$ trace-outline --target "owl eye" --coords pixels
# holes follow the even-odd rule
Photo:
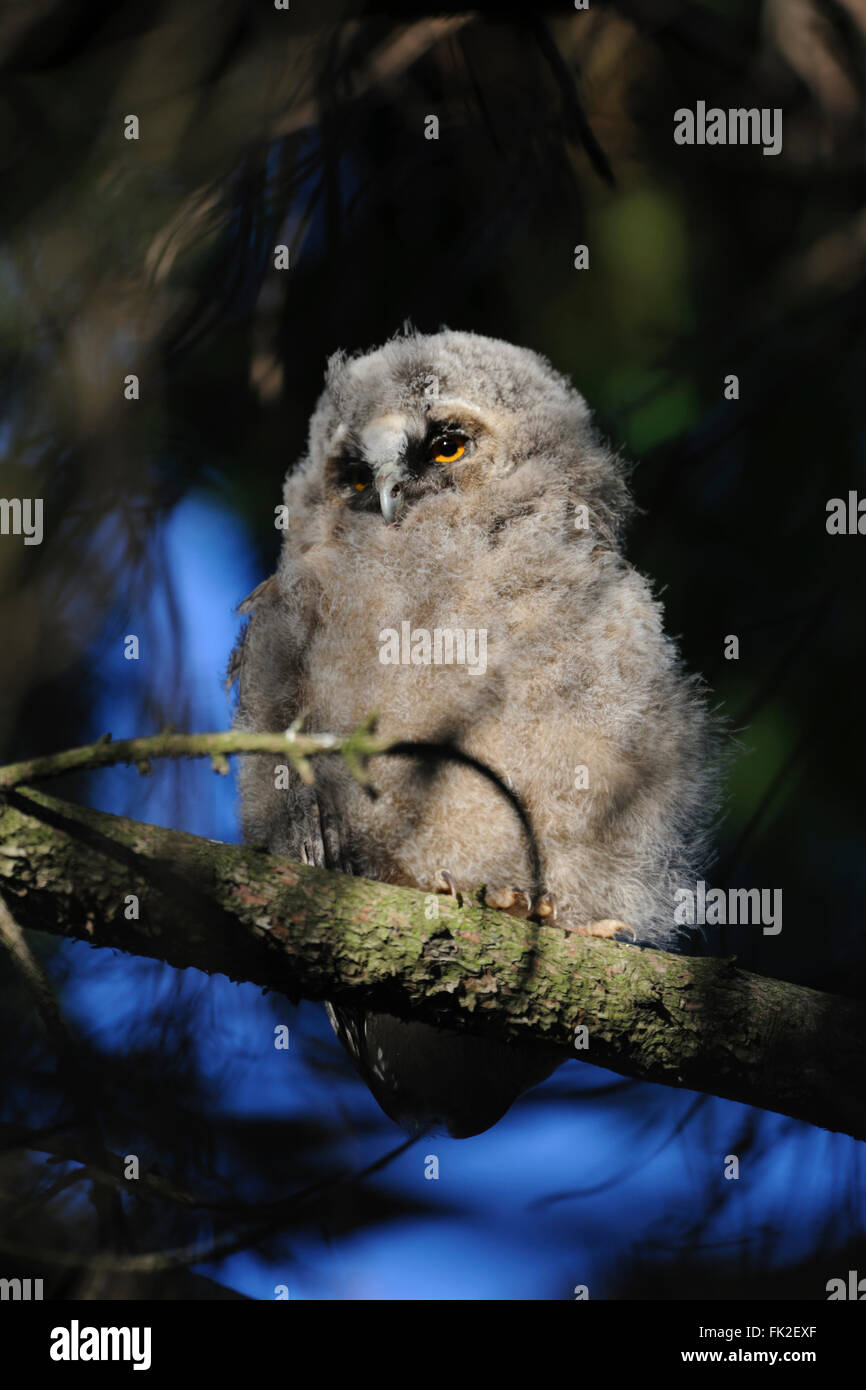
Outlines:
[[[344,496],[350,498],[357,496],[359,498],[370,490],[372,479],[369,468],[358,462],[352,461],[342,465],[342,475],[339,479],[339,484]]]
[[[451,463],[460,459],[466,451],[466,437],[456,432],[448,432],[435,439],[431,447],[434,461],[438,463]]]

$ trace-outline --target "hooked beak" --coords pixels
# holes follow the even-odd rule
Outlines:
[[[394,461],[383,466],[376,476],[375,485],[379,496],[381,512],[385,521],[389,523],[395,522],[402,513],[405,502],[405,475],[400,465]]]

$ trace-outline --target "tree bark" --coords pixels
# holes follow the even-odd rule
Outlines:
[[[349,1002],[458,1029],[568,1048],[575,1057],[630,1077],[712,1093],[866,1139],[866,1005],[743,971],[733,961],[679,956],[579,935],[553,925],[535,926],[483,907],[475,897],[457,901],[296,864],[248,847],[225,844],[94,811],[25,789],[8,791],[0,810],[0,892],[21,926],[247,981],[298,998]]]

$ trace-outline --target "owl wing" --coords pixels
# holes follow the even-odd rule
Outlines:
[[[305,635],[301,629],[289,635],[284,621],[285,604],[275,574],[258,585],[238,606],[238,612],[249,617],[230,656],[225,680],[228,691],[237,681],[238,697],[234,726],[254,731],[277,731],[287,727],[302,714],[301,697]],[[247,754],[242,760],[240,777],[246,841],[266,846],[268,850],[319,867],[352,874],[353,867],[341,839],[339,817],[320,787],[307,787],[290,767],[288,788],[275,789],[272,758]]]
[[[225,681],[225,688],[227,693],[235,683],[241,681],[251,623],[247,622],[243,627],[229,658]],[[272,575],[257,585],[237,606],[236,612],[247,617],[253,613],[258,602],[275,598],[276,575]]]
[[[339,818],[320,788],[304,786],[292,773],[292,785],[283,798],[290,808],[288,817],[281,812],[271,818],[266,828],[268,848],[273,852],[287,854],[313,866],[353,874],[353,866],[341,839]],[[260,669],[258,654],[268,639],[279,598],[276,575],[260,583],[238,606],[238,612],[249,617],[230,656],[226,680],[227,690],[238,682],[238,724],[261,728],[261,721],[279,715],[285,725],[286,706],[282,706],[269,717],[268,708],[275,700],[263,690],[257,676]],[[363,1010],[348,1006],[335,1006],[326,1001],[325,1008],[336,1035],[363,1074],[366,1049]],[[250,767],[254,760],[247,757],[242,775],[242,788],[245,805],[271,794],[263,779],[267,775],[262,766]],[[299,677],[300,665],[296,663],[293,671]],[[269,725],[275,729],[281,726],[279,720]]]

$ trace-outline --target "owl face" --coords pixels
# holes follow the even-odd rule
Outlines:
[[[310,457],[327,499],[349,519],[354,514],[376,515],[385,523],[398,524],[424,498],[448,489],[467,492],[511,471],[545,444],[552,428],[558,428],[574,444],[588,416],[581,396],[540,357],[506,343],[471,334],[446,331],[435,335],[407,334],[368,354],[350,359],[339,353],[329,364],[326,389],[311,423]]]
[[[380,513],[386,523],[397,523],[408,509],[426,495],[465,483],[490,461],[496,440],[493,432],[478,416],[444,404],[437,408],[427,405],[419,408],[375,414],[357,430],[338,431],[328,461],[328,479],[331,487],[347,508],[355,511]]]

